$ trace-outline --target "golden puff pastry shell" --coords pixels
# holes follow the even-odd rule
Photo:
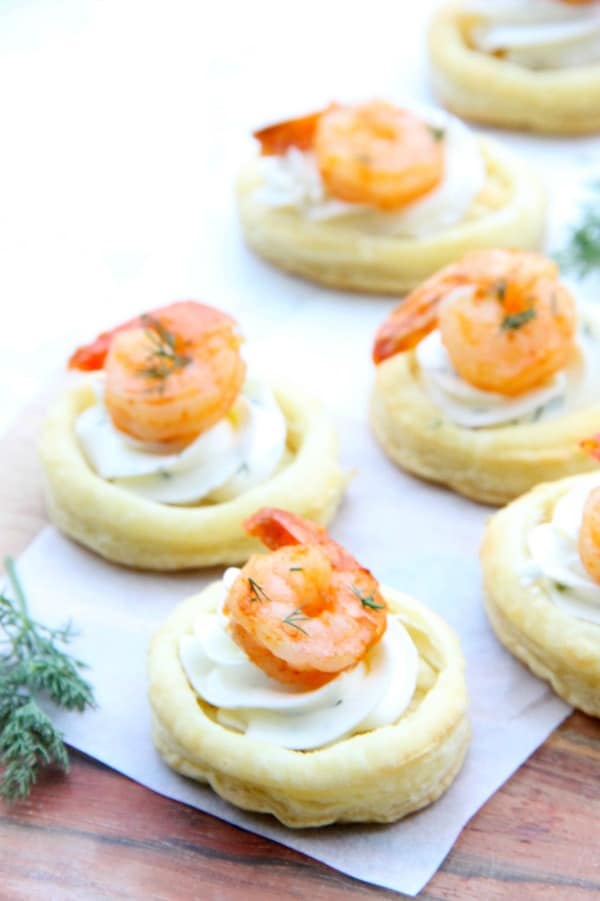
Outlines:
[[[272,208],[261,202],[256,193],[261,184],[258,162],[254,160],[242,173],[238,182],[238,207],[245,239],[249,246],[260,255],[282,269],[334,288],[360,292],[387,294],[404,294],[446,264],[455,260],[471,249],[504,246],[535,249],[541,245],[545,224],[545,199],[543,190],[534,171],[496,143],[487,139],[480,142],[487,166],[487,182],[480,196],[476,198],[465,220],[445,230],[427,237],[411,238],[369,234],[360,224],[360,220],[312,221],[294,209]]]
[[[198,781],[209,783],[213,790],[228,802],[247,810],[275,815],[283,824],[296,828],[318,826],[339,822],[392,822],[436,800],[450,785],[462,765],[470,739],[463,658],[457,636],[443,620],[420,603],[392,589],[382,589],[391,611],[398,614],[419,650],[420,672],[417,690],[409,708],[396,724],[345,739],[310,752],[288,750],[251,738],[220,725],[214,717],[214,708],[199,699],[189,684],[178,658],[179,637],[191,633],[198,613],[214,609],[222,587],[217,582],[179,606],[151,642],[149,654],[149,696],[153,719],[153,740],[163,759],[175,770]]]
[[[600,131],[600,64],[576,68],[549,70],[532,70],[503,59],[481,52],[470,46],[467,33],[468,19],[461,11],[462,3],[453,3],[438,9],[432,21],[429,33],[430,74],[433,90],[443,104],[453,113],[473,121],[498,126],[561,135],[591,134]]]
[[[481,552],[484,581],[486,610],[496,635],[512,654],[527,665],[536,675],[549,682],[557,694],[574,706],[593,716],[600,716],[600,625],[576,618],[555,605],[542,587],[523,577],[530,559],[527,549],[527,537],[532,528],[549,519],[558,500],[580,480],[579,476],[541,485],[493,516],[487,526]]]
[[[424,479],[447,486],[472,499],[495,505],[503,505],[541,482],[593,470],[597,465],[579,446],[579,442],[600,429],[600,403],[551,420],[493,428],[471,429],[453,424],[430,398],[420,376],[420,367],[414,350],[390,358],[377,367],[371,406],[371,424],[377,438],[387,455],[402,468]]]
[[[318,403],[292,387],[276,388],[275,395],[287,421],[291,460],[264,483],[227,502],[184,507],[154,503],[100,478],[89,466],[78,443],[74,427],[78,415],[95,401],[95,394],[90,382],[83,381],[68,389],[50,410],[43,431],[40,450],[45,477],[45,492],[49,516],[62,532],[111,561],[138,568],[164,571],[243,562],[263,545],[246,534],[241,523],[261,506],[281,507],[325,524],[331,520],[345,490],[347,479],[338,462],[337,439],[332,425]]]

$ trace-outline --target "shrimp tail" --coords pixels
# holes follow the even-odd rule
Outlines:
[[[397,307],[380,327],[376,335],[373,350],[373,361],[378,364],[395,355],[412,349],[436,327],[438,318],[438,310],[441,296],[438,291],[434,297],[428,291],[425,296],[420,292],[413,292]]]
[[[121,332],[135,328],[143,327],[147,320],[189,313],[193,314],[197,308],[204,306],[195,301],[177,301],[166,306],[142,314],[98,335],[92,342],[81,346],[74,351],[68,362],[68,368],[83,371],[96,371],[102,369],[114,338]],[[225,318],[225,314],[218,312],[218,317]]]
[[[290,512],[276,508],[261,508],[244,522],[244,529],[251,535],[260,539],[267,548],[274,550],[287,546],[300,544],[320,547],[327,555],[334,566],[341,569],[353,569],[360,568],[355,558],[330,537],[324,527]]]
[[[460,265],[451,264],[438,272],[408,294],[402,303],[394,309],[388,318],[380,327],[376,335],[372,355],[374,363],[378,364],[399,353],[413,349],[437,327],[440,304],[450,291],[459,286],[465,281]]]
[[[324,112],[320,111],[299,118],[283,121],[254,132],[253,137],[259,141],[261,149],[261,155],[266,156],[283,155],[289,148],[294,147],[302,151],[307,151],[312,148],[318,123]]]
[[[142,320],[138,316],[108,331],[100,333],[93,341],[76,349],[68,360],[68,368],[81,371],[94,371],[102,369],[113,339],[120,332],[140,326]]]
[[[580,442],[580,448],[595,459],[600,461],[600,433],[585,439]]]

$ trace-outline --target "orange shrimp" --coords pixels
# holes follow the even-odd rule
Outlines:
[[[428,334],[439,326],[443,343],[457,373],[466,381],[477,388],[510,396],[521,394],[540,385],[567,365],[575,350],[575,304],[571,294],[559,280],[556,264],[539,254],[522,251],[497,249],[470,252],[459,262],[446,267],[414,290],[378,330],[372,357],[377,364],[396,354],[413,348]]]
[[[239,351],[241,340],[234,320],[212,307],[189,301],[173,304],[135,319],[99,336],[92,344],[78,350],[71,359],[70,366],[87,369],[104,368],[106,376],[105,389],[105,406],[116,428],[135,439],[171,448],[185,446],[225,416],[236,400],[245,379],[245,366]]]
[[[322,179],[332,196],[341,200],[369,205],[386,210],[398,209],[435,188],[444,176],[444,158],[443,135],[409,112],[382,101],[347,107],[332,103],[325,110],[269,126],[254,133],[254,137],[260,142],[262,155],[282,155],[292,146],[304,151],[314,151]]]
[[[583,513],[582,521],[579,533],[578,546],[581,560],[586,570],[595,582],[600,583],[600,487],[592,490],[586,502]]]
[[[315,154],[322,179],[333,196],[344,201],[367,204],[386,210],[398,209],[430,191],[440,183],[444,173],[444,146],[440,135],[412,113],[381,101],[374,101],[360,106],[335,108],[325,113],[318,122],[315,137]]]
[[[225,605],[232,637],[254,663],[272,678],[304,690],[317,688],[359,663],[386,630],[386,606],[375,578],[344,549],[330,538],[324,528],[284,510],[264,508],[244,523],[246,531],[260,538],[273,552],[269,554],[254,555],[243,568],[230,590]]]

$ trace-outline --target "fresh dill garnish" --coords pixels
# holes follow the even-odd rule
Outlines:
[[[505,315],[501,323],[501,330],[517,330],[532,320],[537,317],[537,311],[531,306],[517,313]]]
[[[600,180],[591,182],[588,186],[589,191],[592,196],[585,201],[581,208],[579,221],[572,229],[567,244],[555,257],[562,269],[573,272],[577,276],[582,277],[587,275],[594,270],[600,268]]]
[[[256,600],[261,602],[265,601],[270,602],[271,600],[260,584],[256,582],[252,577],[248,577],[247,581],[251,591],[252,596],[253,594],[252,600]]]
[[[299,608],[296,608],[295,610],[282,620],[282,622],[300,631],[306,635],[309,634],[297,623],[306,621],[310,618],[301,612],[303,611]]]
[[[445,129],[443,128],[430,125],[428,127],[431,134],[435,141],[438,142],[442,141],[445,137]]]
[[[182,354],[177,351],[177,340],[175,335],[163,326],[161,322],[149,314],[143,314],[140,321],[146,328],[146,336],[149,343],[149,351],[145,366],[139,370],[139,375],[158,381],[160,388],[164,387],[164,380],[174,372],[184,368],[191,363],[191,357]]]
[[[62,650],[57,645],[69,643],[74,634],[70,625],[54,630],[32,619],[29,613],[25,596],[12,558],[6,557],[5,566],[12,597],[4,591],[0,595],[0,646],[3,650],[0,654],[0,764],[3,768],[0,786],[0,795],[9,802],[27,797],[42,768],[54,764],[66,772],[69,765],[62,735],[36,701],[35,693],[43,693],[57,705],[66,709],[81,711],[94,705],[92,687],[80,674],[85,665]]]
[[[385,609],[385,605],[377,603],[374,599],[373,595],[363,596],[359,589],[353,584],[352,590],[355,595],[360,601],[363,606],[371,609],[378,610]]]
[[[502,303],[504,302],[506,294],[507,288],[507,284],[505,279],[500,279],[494,287],[497,299]]]

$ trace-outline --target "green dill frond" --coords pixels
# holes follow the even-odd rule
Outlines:
[[[141,321],[146,328],[146,332],[149,348],[146,365],[137,371],[139,375],[157,381],[159,389],[163,388],[165,380],[173,373],[184,368],[192,362],[191,357],[180,353],[176,349],[177,341],[176,336],[171,332],[157,319],[149,314],[145,314],[141,317]]]
[[[364,607],[376,610],[380,610],[385,609],[385,605],[379,603],[375,601],[373,595],[363,596],[359,589],[353,584],[352,590],[355,595],[360,601],[363,607]]]
[[[308,635],[305,629],[300,626],[299,623],[309,620],[309,617],[302,613],[302,609],[297,608],[281,621],[306,635]]]
[[[518,330],[529,322],[536,318],[537,312],[533,307],[529,307],[517,313],[507,315],[502,319],[501,326],[501,330]]]
[[[565,247],[555,256],[560,267],[579,277],[583,277],[595,270],[600,269],[600,180],[588,184],[590,196],[581,207],[579,220],[572,230]]]
[[[10,801],[27,797],[41,769],[49,765],[56,765],[67,771],[68,759],[62,735],[54,726],[48,716],[38,705],[34,694],[43,693],[57,705],[66,709],[81,711],[94,705],[92,686],[80,675],[85,665],[58,647],[72,639],[74,633],[70,624],[58,629],[48,628],[30,617],[25,595],[12,558],[6,558],[5,565],[11,591],[10,597],[5,593],[0,594],[0,764],[3,770],[0,786],[0,795]]]

